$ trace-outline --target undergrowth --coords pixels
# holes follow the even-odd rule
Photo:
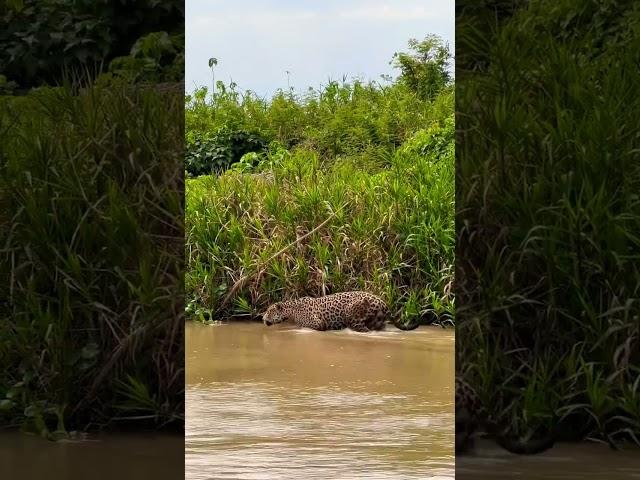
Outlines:
[[[542,1],[517,2],[520,7],[497,23],[494,9],[472,5],[458,18],[459,51],[457,79],[458,139],[456,174],[458,251],[456,276],[458,373],[477,391],[483,408],[479,415],[521,438],[550,434],[559,439],[591,439],[611,443],[640,437],[640,329],[639,311],[640,275],[640,169],[637,124],[640,94],[636,78],[630,74],[638,65],[640,13],[637,2]]]
[[[127,424],[182,425],[184,408],[183,322],[184,308],[181,284],[184,258],[182,179],[183,126],[174,120],[183,118],[182,91],[161,93],[131,86],[104,88],[94,86],[82,91],[66,86],[55,88],[44,87],[22,97],[0,97],[0,350],[0,424],[19,426],[47,437],[64,437],[68,430]]]

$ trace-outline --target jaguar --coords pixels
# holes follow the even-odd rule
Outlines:
[[[301,327],[322,331],[329,330],[336,330],[348,328],[358,332],[364,332],[384,330],[388,319],[400,330],[412,330],[418,327],[418,321],[408,326],[400,322],[399,319],[393,318],[387,305],[379,296],[363,291],[352,291],[333,294],[320,297],[305,297],[293,300],[279,302],[270,306],[263,315],[263,323],[268,326],[284,322],[292,322]]]

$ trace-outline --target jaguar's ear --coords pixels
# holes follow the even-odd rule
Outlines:
[[[275,303],[273,306],[276,311],[281,312],[282,310],[282,304],[280,303]]]

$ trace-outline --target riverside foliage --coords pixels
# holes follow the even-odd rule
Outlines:
[[[45,88],[23,97],[0,97],[0,224],[0,364],[0,421],[48,436],[66,436],[66,430],[144,421],[154,424],[179,423],[183,417],[183,302],[179,279],[183,270],[182,195],[183,127],[174,119],[182,117],[182,93],[165,94],[130,87],[103,89],[94,87],[77,96],[70,88]]]
[[[477,391],[482,407],[477,413],[511,436],[526,439],[549,435],[561,440],[591,438],[606,442],[640,438],[640,326],[638,305],[640,278],[640,165],[637,124],[640,93],[635,75],[639,57],[640,5],[627,1],[583,2],[575,0],[543,0],[534,2],[487,2],[489,7],[468,2],[458,21],[457,85],[459,145],[457,155],[458,266],[456,295],[459,303],[456,346],[458,374]]]
[[[183,302],[182,275],[184,265],[183,200],[183,84],[176,82],[183,76],[184,40],[183,2],[126,2],[58,0],[0,0],[0,173],[0,424],[22,428],[49,438],[67,438],[69,430],[127,427],[184,426]]]
[[[454,305],[452,292],[454,241],[454,91],[446,71],[446,62],[440,62],[438,81],[426,88],[421,79],[435,77],[431,72],[410,83],[404,74],[387,82],[335,81],[318,90],[310,89],[303,94],[281,90],[268,100],[220,83],[209,97],[204,87],[186,98],[187,173],[192,176],[186,183],[187,310],[192,318],[204,320],[242,314],[259,314],[271,301],[306,295],[313,296],[355,289],[369,290],[382,296],[405,321],[442,322],[453,319]],[[432,60],[418,52],[401,57],[406,64],[414,61],[419,75]],[[448,58],[448,50],[437,38],[429,37],[427,47]],[[255,148],[247,144],[248,137],[254,139]],[[304,237],[320,224],[322,228]],[[211,175],[199,175],[208,169]]]

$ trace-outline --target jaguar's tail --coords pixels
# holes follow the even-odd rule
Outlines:
[[[378,312],[376,320],[379,326],[379,329],[384,329],[386,323],[390,323],[400,330],[406,331],[413,330],[419,327],[420,323],[417,320],[411,323],[407,323],[402,321],[400,315],[393,315],[387,307],[386,311]]]
[[[411,323],[406,323],[401,321],[399,317],[397,318],[392,319],[391,323],[398,329],[406,331],[413,330],[419,327],[420,324],[419,321],[414,321]]]

